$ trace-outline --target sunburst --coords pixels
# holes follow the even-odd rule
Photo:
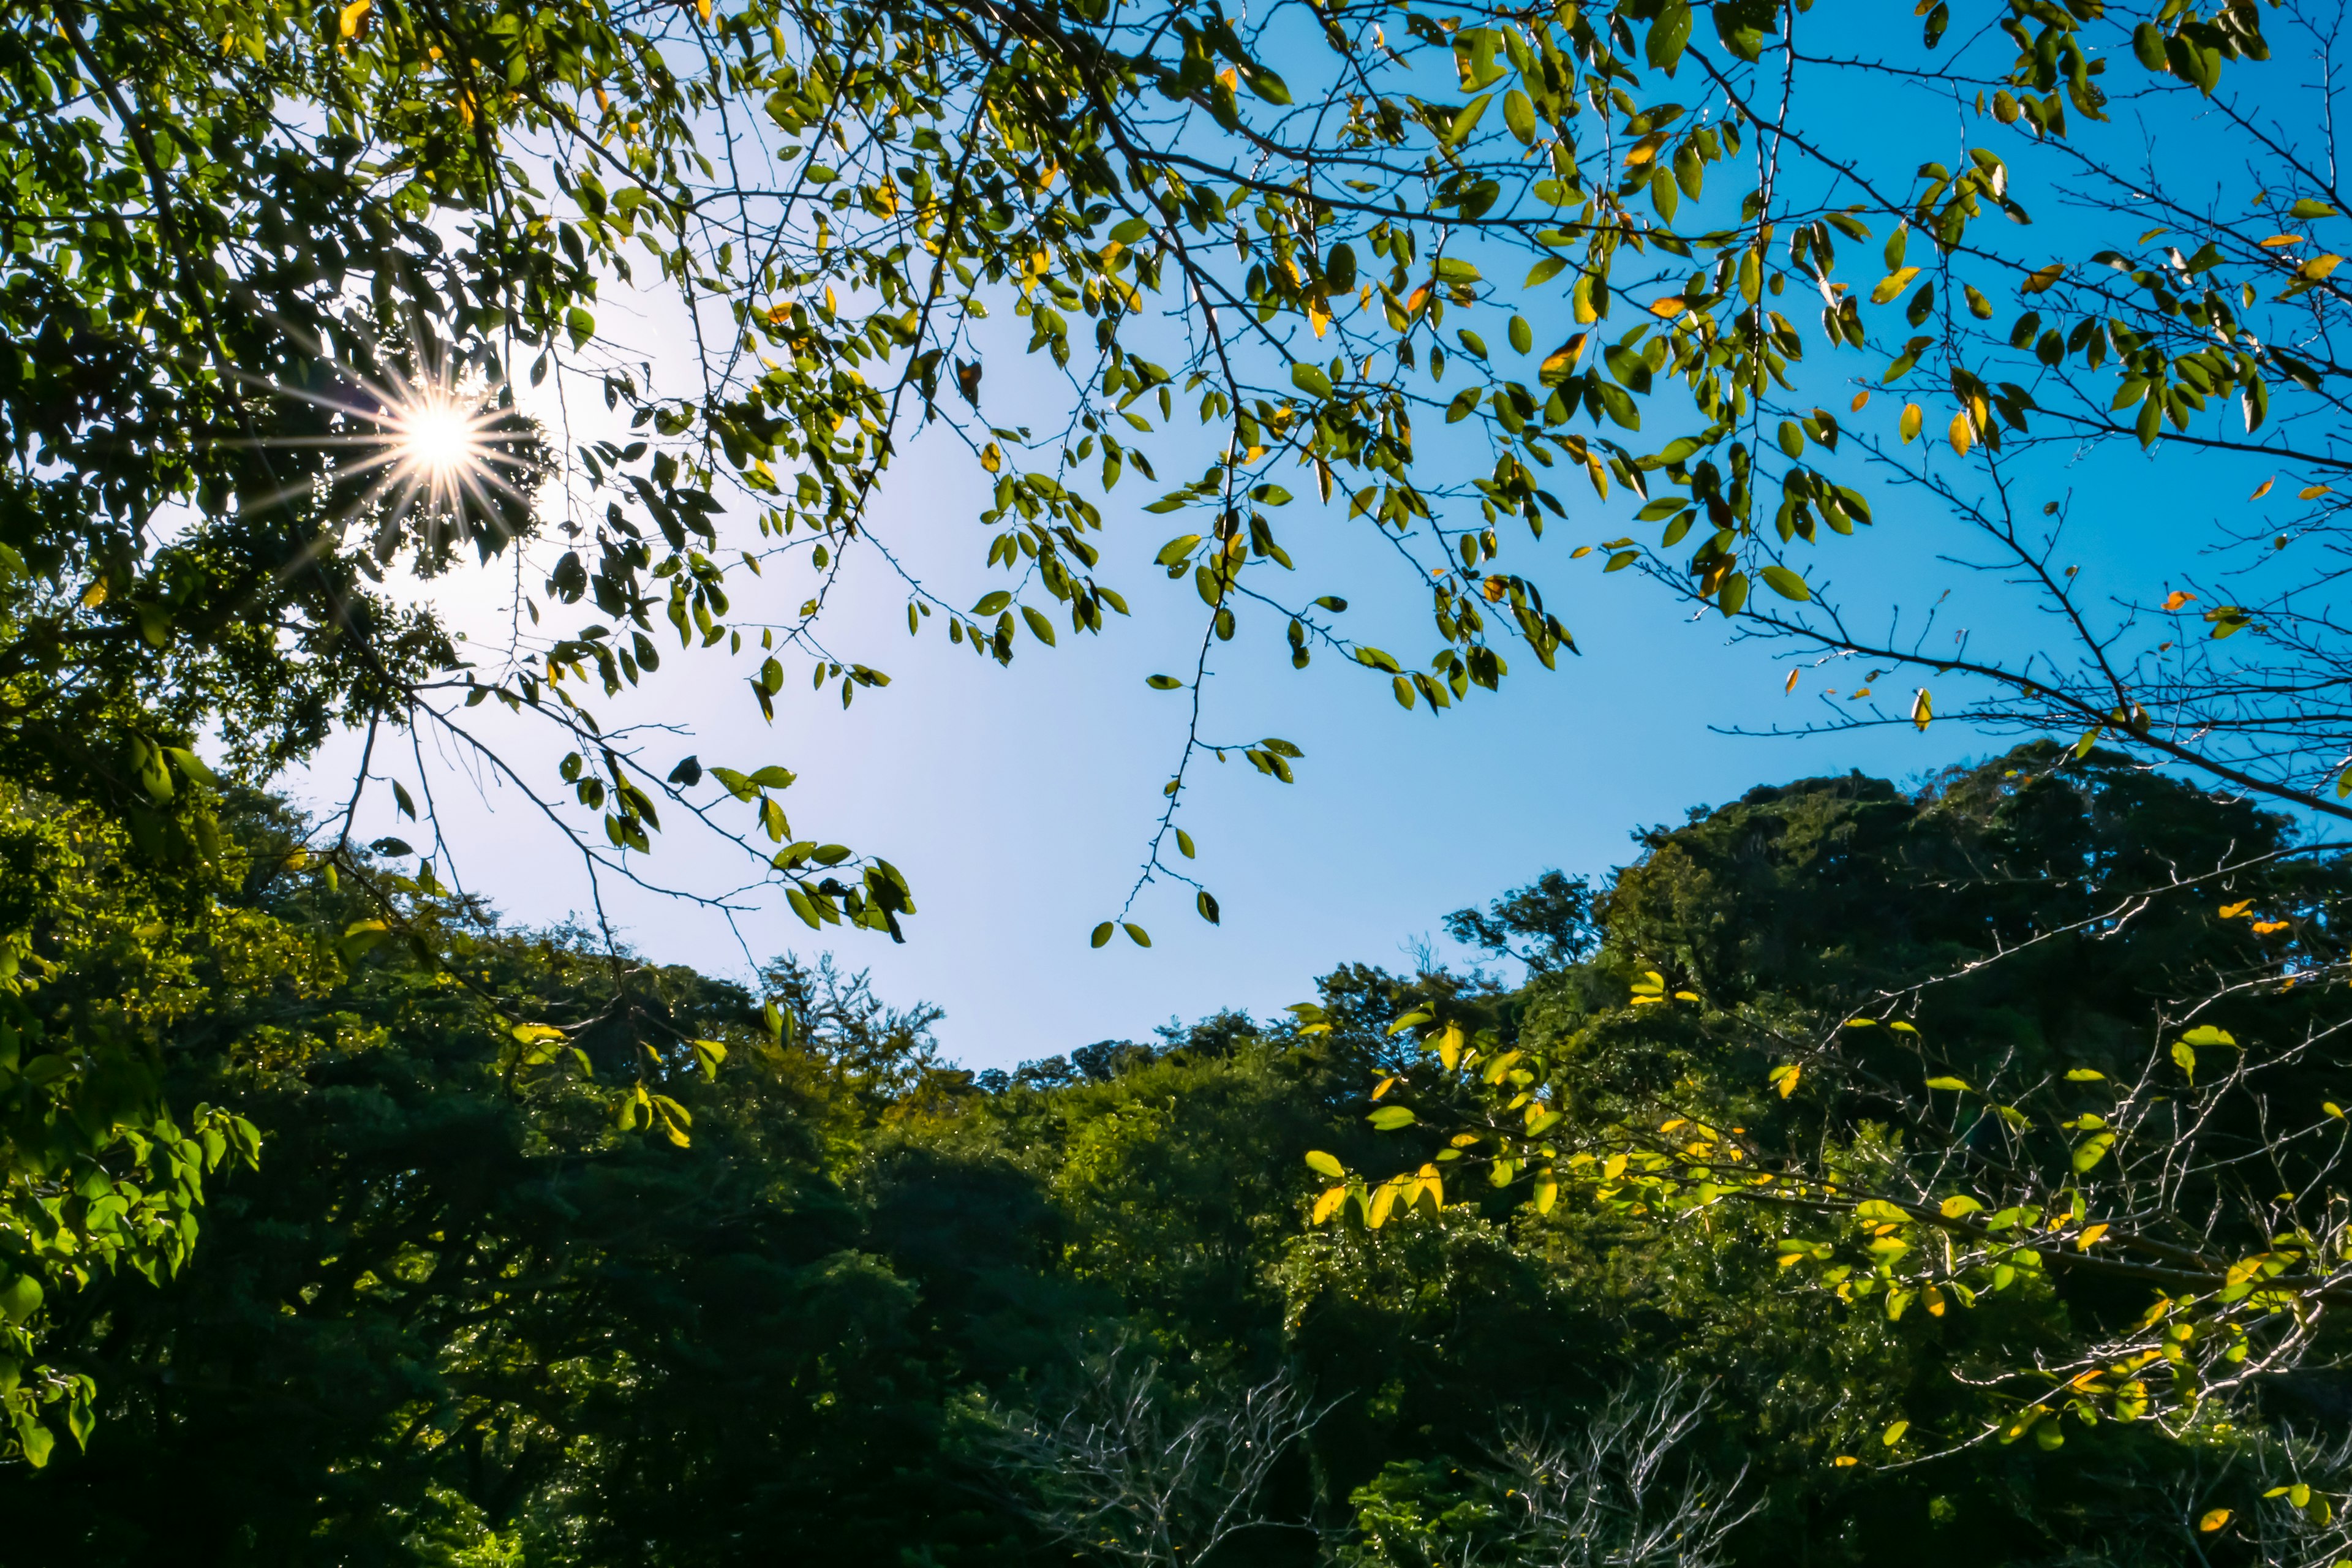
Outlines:
[[[414,520],[418,545],[429,554],[438,547],[445,524],[459,539],[493,536],[500,542],[519,531],[539,468],[530,426],[494,385],[463,379],[436,363],[446,355],[417,354],[431,366],[414,378],[390,367],[373,376],[323,353],[339,384],[329,392],[270,382],[260,389],[336,415],[331,434],[264,440],[265,446],[328,447],[338,454],[324,481],[345,494],[306,558],[339,541],[352,521],[366,516],[376,523],[376,554],[387,560]],[[316,480],[290,485],[270,501],[290,500],[315,490]]]

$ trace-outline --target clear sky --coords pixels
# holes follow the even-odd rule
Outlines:
[[[1089,950],[1087,932],[1126,900],[1183,737],[1183,694],[1148,691],[1146,675],[1188,672],[1202,611],[1188,582],[1167,583],[1150,557],[1177,528],[1139,510],[1158,490],[1130,478],[1108,508],[1102,573],[1137,612],[1097,640],[1063,632],[1057,650],[1024,639],[1010,670],[948,645],[937,622],[909,640],[903,588],[868,559],[829,610],[828,638],[894,679],[843,710],[833,689],[813,698],[796,666],[772,729],[761,723],[736,666],[717,656],[673,657],[645,698],[617,705],[629,718],[678,728],[656,749],[747,768],[779,761],[801,775],[784,798],[797,834],[884,854],[909,878],[919,907],[903,947],[866,932],[818,936],[776,901],[737,921],[608,882],[605,906],[628,942],[650,957],[743,977],[751,957],[831,950],[891,1000],[941,1005],[947,1052],[970,1067],[1009,1065],[1233,1005],[1263,1016],[1312,994],[1313,976],[1347,959],[1404,966],[1411,943],[1442,940],[1442,917],[1554,868],[1601,876],[1632,858],[1629,832],[1763,784],[1856,767],[1900,781],[2003,745],[1943,722],[1798,742],[1718,733],[1819,717],[1822,690],[1859,685],[1860,669],[1807,668],[1786,694],[1788,666],[1728,640],[1717,616],[1686,622],[1633,573],[1605,577],[1568,550],[1626,531],[1624,512],[1561,480],[1572,513],[1531,551],[1518,524],[1501,567],[1534,575],[1583,650],[1549,675],[1521,651],[1499,698],[1484,693],[1440,718],[1397,708],[1385,679],[1326,656],[1293,672],[1277,621],[1262,621],[1217,652],[1208,695],[1212,739],[1285,736],[1306,751],[1291,786],[1264,779],[1239,758],[1202,768],[1185,818],[1224,920],[1210,928],[1181,887],[1147,888],[1133,911],[1155,944]],[[2076,539],[2088,582],[2142,597],[2190,561],[2191,543],[2263,476],[2224,463],[2193,475],[2120,451],[2048,464],[2050,495],[2097,494],[2115,526]],[[454,759],[394,760],[396,776],[430,779],[452,841],[446,864],[519,922],[553,922],[589,906],[580,865],[509,787],[468,782]],[[2014,650],[2042,634],[2003,603],[2000,582],[1937,561],[1965,543],[1949,520],[1905,491],[1872,490],[1879,526],[1831,553],[1816,584],[1866,583],[1870,603],[1920,605],[1957,584],[1951,622]],[[948,444],[918,442],[888,478],[878,528],[947,598],[968,605],[1004,580],[982,571],[984,479]],[[1414,666],[1433,651],[1424,598],[1398,572],[1369,524],[1297,506],[1286,517],[1298,594],[1344,594],[1350,630]],[[675,830],[658,847],[652,873],[705,891],[736,885],[739,863]],[[1014,352],[991,359],[986,411],[1009,423],[1060,395]],[[677,323],[615,299],[601,325],[665,369]],[[730,584],[740,612],[783,616],[809,590],[804,566]],[[497,636],[501,584],[478,578],[436,590],[459,624]],[[1864,364],[1853,354],[1814,370],[1822,400],[1843,410]],[[348,776],[354,750],[341,744],[299,788],[321,805]],[[367,829],[407,833],[378,795]],[[1567,336],[1564,295],[1559,319],[1535,323],[1544,343]],[[1851,114],[1916,112],[1897,96]]]

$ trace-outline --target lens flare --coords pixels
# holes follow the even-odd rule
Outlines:
[[[446,348],[419,329],[400,369],[378,361],[373,374],[320,353],[320,367],[329,374],[307,387],[253,378],[253,390],[308,405],[327,416],[323,428],[230,444],[327,449],[332,456],[323,475],[313,471],[244,505],[299,502],[326,488],[334,493],[322,529],[302,556],[305,561],[340,546],[354,523],[373,530],[376,559],[386,563],[406,539],[429,555],[454,541],[471,541],[490,552],[529,527],[534,492],[543,477],[533,427],[495,383],[484,384],[455,374]]]
[[[390,424],[399,463],[427,480],[447,483],[483,465],[488,454],[482,440],[479,418],[451,399],[429,393],[405,408],[395,407]]]

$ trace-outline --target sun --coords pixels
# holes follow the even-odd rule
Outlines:
[[[415,477],[435,483],[458,479],[481,467],[487,454],[480,437],[480,420],[457,401],[427,395],[394,414],[394,447],[399,463]]]
[[[446,356],[428,344],[417,357],[426,362],[423,374],[412,376],[391,365],[372,372],[329,359],[341,384],[323,391],[256,380],[256,385],[318,407],[336,418],[338,427],[305,440],[284,438],[287,445],[314,445],[335,450],[328,482],[341,490],[331,534],[339,541],[344,525],[363,515],[373,519],[378,557],[388,561],[404,531],[414,527],[419,544],[436,547],[446,532],[464,540],[502,539],[529,525],[540,479],[534,428],[496,380],[463,379],[436,362]],[[314,492],[317,479],[300,477],[275,500],[292,500]]]

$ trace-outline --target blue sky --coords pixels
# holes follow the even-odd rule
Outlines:
[[[936,623],[909,641],[903,590],[869,559],[827,613],[840,651],[893,676],[846,711],[794,669],[772,731],[760,721],[736,667],[715,656],[673,658],[648,695],[615,705],[628,718],[678,727],[656,748],[746,768],[779,761],[801,775],[784,799],[797,834],[884,854],[908,876],[919,908],[902,947],[861,931],[827,942],[775,903],[736,922],[677,901],[608,885],[606,908],[626,940],[649,957],[742,976],[751,957],[830,949],[894,1001],[940,1004],[947,1052],[970,1067],[1003,1066],[1233,1005],[1264,1016],[1312,994],[1313,976],[1347,959],[1403,966],[1416,940],[1442,942],[1441,918],[1554,867],[1600,876],[1633,858],[1628,832],[1765,783],[1853,768],[1903,780],[1999,746],[1946,722],[1790,742],[1717,733],[1818,717],[1821,689],[1858,685],[1858,670],[1807,668],[1786,695],[1787,666],[1728,639],[1718,617],[1687,622],[1634,573],[1605,577],[1568,551],[1626,531],[1625,512],[1563,482],[1572,513],[1531,551],[1517,524],[1501,566],[1534,575],[1583,650],[1549,675],[1521,653],[1505,687],[1438,718],[1397,708],[1385,679],[1324,656],[1295,673],[1275,619],[1219,647],[1208,692],[1211,738],[1287,737],[1307,752],[1290,786],[1264,779],[1239,759],[1202,768],[1185,817],[1224,919],[1207,926],[1181,886],[1146,889],[1134,911],[1155,944],[1088,949],[1087,931],[1126,900],[1183,735],[1182,694],[1148,691],[1148,674],[1188,671],[1202,611],[1188,583],[1167,583],[1150,558],[1176,527],[1139,510],[1158,491],[1132,478],[1115,493],[1102,572],[1136,610],[1098,640],[1064,634],[1053,651],[1024,639],[1010,670],[948,646]],[[2263,475],[2242,463],[2159,467],[2137,453],[2053,458],[2032,474],[2051,495],[2096,498],[2101,520],[2069,542],[2089,584],[2121,596],[2151,597]],[[1855,585],[1868,603],[1918,605],[1953,588],[1946,614],[1988,645],[2025,649],[2044,632],[1990,579],[1938,560],[1965,542],[1949,520],[1908,491],[1873,489],[1879,526],[1824,553],[1815,586]],[[508,789],[473,784],[430,757],[398,776],[432,778],[453,851],[445,863],[521,923],[551,922],[587,909],[578,864]],[[897,466],[882,492],[877,528],[946,598],[968,605],[1003,580],[982,570],[983,475],[946,442],[923,442]],[[1345,595],[1349,631],[1415,666],[1432,651],[1425,603],[1364,524],[1297,506],[1286,520],[1299,596]],[[741,879],[716,847],[675,832],[658,848],[654,873],[706,890]],[[1006,353],[990,360],[988,412],[1049,406],[1059,395],[1036,368]],[[436,587],[457,623],[493,636],[501,584],[479,578]],[[616,299],[602,324],[658,361],[676,323]],[[1845,106],[1851,123],[1951,112],[1890,89]],[[780,616],[808,592],[795,565],[735,589],[739,611],[768,594]],[[1843,411],[1863,362],[1850,353],[1811,371],[1822,403]],[[1536,327],[1539,346],[1567,336],[1564,298]],[[2082,241],[2054,222],[2035,240],[2058,255]],[[341,745],[311,776],[347,777],[353,748]],[[379,803],[368,830],[406,833]],[[1881,396],[1867,417],[1891,422],[1899,403]]]

